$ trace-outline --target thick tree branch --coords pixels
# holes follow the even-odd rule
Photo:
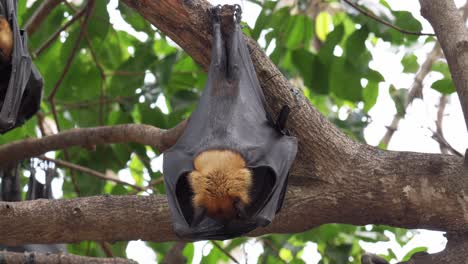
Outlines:
[[[344,167],[337,164],[331,164],[337,172],[336,177],[328,182],[320,181],[307,175],[301,176],[296,174],[291,177],[286,200],[282,210],[270,227],[258,229],[250,235],[256,236],[267,233],[290,233],[301,232],[325,223],[346,223],[358,225],[373,223],[412,228],[425,228],[438,230],[461,231],[468,231],[468,212],[462,208],[468,208],[468,201],[463,194],[468,185],[468,178],[465,172],[460,157],[445,155],[376,151],[371,147],[358,151],[353,159]],[[68,200],[38,200],[15,203],[9,202],[0,202],[0,244],[13,245],[28,243],[71,243],[86,240],[106,241],[135,240],[139,239],[158,242],[177,240],[172,230],[171,222],[165,196],[155,195],[153,196],[104,196],[80,198]],[[362,159],[374,157],[372,162],[360,163]],[[355,164],[354,170],[346,169],[350,164]],[[331,169],[323,166],[327,172]]]
[[[65,149],[74,146],[88,147],[99,144],[126,143],[133,142],[153,146],[162,152],[174,144],[185,126],[185,122],[183,122],[171,130],[165,130],[146,125],[130,124],[114,126],[107,126],[91,128],[73,129],[57,134],[36,139],[29,139],[18,141],[0,146],[0,164],[4,164],[11,161],[20,160],[40,155],[49,151]]]
[[[421,8],[421,13],[431,24],[435,32],[446,57],[454,83],[456,87],[464,115],[467,128],[468,128],[468,30],[466,26],[461,12],[457,9],[453,0],[440,1],[420,0]]]
[[[83,263],[106,264],[136,264],[137,262],[131,260],[119,258],[101,258],[78,256],[79,255],[63,254],[37,253],[19,253],[3,251],[0,251],[0,263],[23,263],[46,264],[79,264]]]

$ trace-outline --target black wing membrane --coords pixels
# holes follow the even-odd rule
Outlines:
[[[280,210],[286,189],[288,172],[295,158],[297,150],[297,139],[289,135],[285,127],[290,108],[286,107],[275,121],[265,109],[266,103],[244,37],[240,28],[240,6],[228,7],[234,10],[234,16],[227,28],[231,28],[228,33],[222,34],[220,18],[212,14],[213,32],[212,53],[207,82],[197,107],[189,119],[185,130],[174,146],[164,153],[164,162],[163,166],[166,190],[175,232],[180,237],[197,240],[204,239],[228,239],[245,234],[260,226],[266,226],[272,221],[276,213]],[[187,181],[187,174],[193,170],[193,159],[200,153],[210,149],[229,149],[240,153],[247,162],[247,167],[253,172],[253,184],[251,192],[252,203],[245,208],[245,217],[226,223],[221,223],[208,217],[193,220],[194,210],[191,201],[193,193]]]
[[[13,0],[0,0],[0,15],[7,19],[11,27],[13,35],[13,49],[10,62],[0,68],[0,106],[0,133],[4,133],[12,129],[21,125],[38,111],[42,95],[43,85],[43,78],[37,69],[33,64],[27,48],[27,36],[25,31],[20,30],[17,19],[17,1]]]

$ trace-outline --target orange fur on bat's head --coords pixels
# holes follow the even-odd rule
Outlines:
[[[194,168],[196,169],[189,174],[189,182],[194,193],[193,204],[195,208],[203,208],[206,214],[210,217],[224,222],[236,218],[240,214],[239,210],[243,210],[250,202],[249,190],[252,184],[252,176],[250,170],[246,168],[246,163],[240,154],[229,150],[211,150],[200,153],[194,160]]]
[[[11,58],[11,54],[13,49],[13,34],[10,25],[6,19],[5,18],[5,17],[0,16],[0,62],[9,62]]]

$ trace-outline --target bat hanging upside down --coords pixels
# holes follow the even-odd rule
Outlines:
[[[246,166],[244,158],[238,153],[231,150],[208,150],[198,154],[194,160],[194,169],[189,175],[189,182],[194,193],[193,200],[193,205],[195,209],[195,214],[193,223],[198,223],[205,214],[210,217],[221,222],[226,222],[236,218],[240,218],[245,217],[245,208],[250,202],[249,192],[252,184],[252,173]]]

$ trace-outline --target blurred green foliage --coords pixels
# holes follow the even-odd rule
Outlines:
[[[170,128],[189,116],[196,104],[206,80],[206,73],[181,49],[134,11],[119,2],[118,9],[123,19],[139,34],[117,29],[110,22],[108,1],[98,0],[94,8],[84,41],[80,45],[79,50],[55,97],[58,121],[62,130],[74,128],[129,123],[142,123],[164,128]],[[296,5],[279,7],[277,1],[250,1],[260,4],[262,8],[254,27],[244,29],[251,37],[260,42],[274,63],[307,97],[318,110],[354,139],[364,141],[363,130],[370,121],[367,114],[377,102],[379,86],[385,81],[381,73],[368,66],[373,57],[368,48],[380,40],[397,47],[414,45],[419,37],[402,34],[352,10],[336,1],[327,0],[322,3],[320,12],[311,12],[306,1],[295,1]],[[403,246],[409,238],[406,230],[382,226],[362,227],[338,224],[330,224],[315,228],[305,233],[288,235],[267,235],[254,240],[265,248],[258,259],[258,263],[304,263],[302,256],[308,243],[316,243],[318,252],[322,255],[321,264],[358,263],[362,252],[359,241],[375,242],[388,240],[388,234],[392,233]],[[98,146],[94,152],[73,148],[68,151],[70,161],[102,172],[110,170],[116,173],[127,168],[136,184],[143,185],[161,178],[161,173],[150,166],[158,152],[146,146],[129,145]],[[58,81],[82,28],[80,20],[61,33],[60,38],[34,60],[46,80],[45,96],[48,96]],[[50,13],[38,31],[30,37],[29,48],[33,53],[59,28],[83,7],[62,3]],[[134,193],[131,188],[100,180],[80,172],[75,172],[82,195],[119,194]],[[421,31],[421,24],[409,12],[392,10],[384,0],[379,7],[386,10],[394,17],[389,21],[406,30]],[[203,264],[229,260],[226,253],[243,246],[249,239],[236,238],[223,245],[225,253],[215,246],[202,260]],[[23,126],[1,137],[0,144],[30,137],[36,137],[38,121],[34,118]],[[432,70],[443,75],[442,79],[432,84],[432,88],[444,94],[452,93],[454,89],[447,65],[442,61],[434,65]],[[68,246],[70,253],[94,256],[105,256],[105,252],[96,242],[84,242]],[[389,90],[399,114],[404,115],[404,100],[406,89],[397,89],[392,86]],[[37,1],[27,8],[25,0],[19,0],[20,21],[27,21],[42,1]],[[405,73],[416,73],[419,67],[416,56],[408,53],[401,62]],[[146,243],[156,253],[158,262],[162,260],[174,243]],[[68,198],[76,197],[69,170],[64,170],[63,197]],[[126,242],[111,244],[112,255],[125,257]],[[189,242],[183,251],[190,263],[194,256],[194,246]],[[41,110],[49,120],[53,120],[50,104],[43,102]],[[154,192],[165,193],[160,181]],[[339,117],[338,112],[344,109],[347,114],[345,118]],[[385,258],[390,259],[395,256],[390,250]],[[160,108],[158,101],[166,104],[168,109]],[[64,151],[57,151],[56,155],[63,159]]]

